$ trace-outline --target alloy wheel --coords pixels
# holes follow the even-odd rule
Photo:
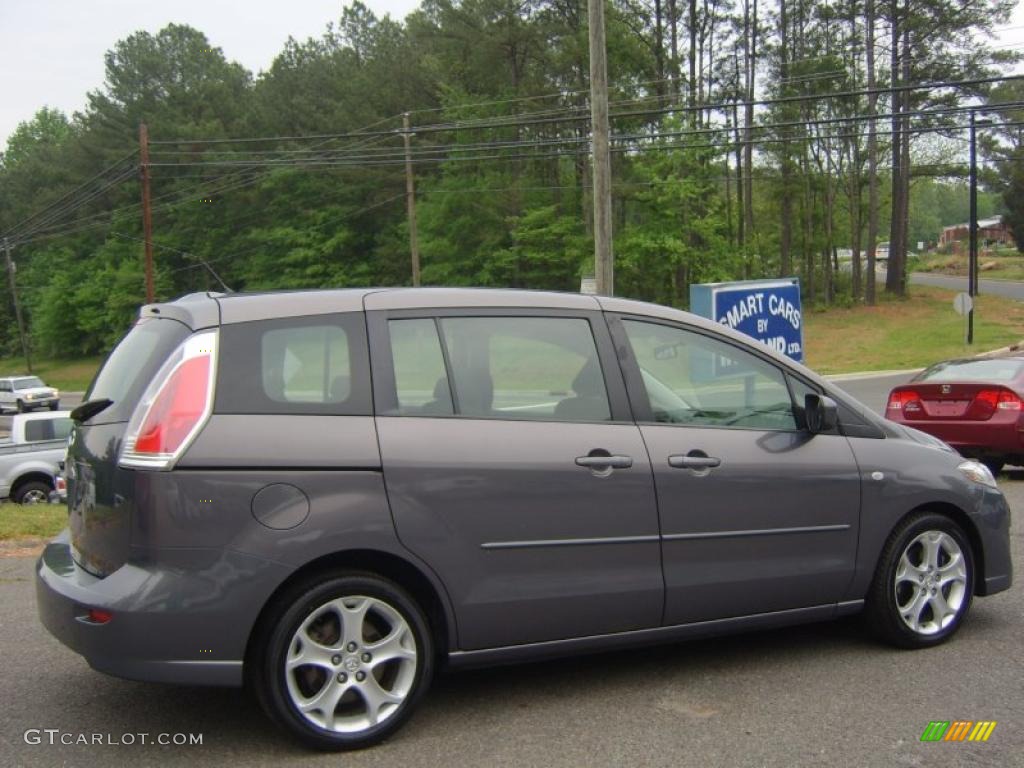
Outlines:
[[[395,714],[413,689],[418,661],[415,637],[410,625],[398,610],[379,598],[354,595],[333,599],[310,612],[293,634],[284,661],[287,693],[296,711],[311,724],[336,733],[357,734],[385,721]]]
[[[964,606],[967,595],[967,563],[964,553],[956,540],[946,532],[938,530],[927,530],[912,538],[901,554],[896,570],[893,586],[897,608],[902,620],[912,632],[922,635],[936,634],[954,622]]]

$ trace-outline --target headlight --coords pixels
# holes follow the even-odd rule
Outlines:
[[[56,398],[59,397],[59,390],[55,389],[53,391],[52,397]]]
[[[991,471],[982,463],[972,460],[968,460],[958,464],[958,469],[971,481],[993,488],[998,488],[997,483]]]
[[[25,397],[26,400],[31,400],[35,399],[36,395],[32,393],[28,393]]]

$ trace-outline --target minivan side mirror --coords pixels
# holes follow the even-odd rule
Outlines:
[[[804,409],[805,424],[808,431],[814,434],[833,431],[838,426],[838,408],[836,402],[827,396],[812,393],[805,396]]]

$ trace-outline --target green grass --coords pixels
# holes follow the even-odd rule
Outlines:
[[[805,316],[804,338],[807,365],[821,373],[900,369],[922,367],[944,359],[976,354],[1024,340],[1024,302],[988,295],[976,297],[975,344],[969,348],[964,342],[964,318],[955,313],[952,303],[955,292],[914,285],[907,300],[891,299],[880,293],[880,303],[874,307],[861,306],[848,309],[832,309],[822,312],[808,312]]]
[[[68,360],[33,360],[32,374],[40,377],[47,385],[63,391],[85,391],[103,359],[99,357]],[[24,358],[18,357],[0,358],[0,376],[24,374],[28,373]]]
[[[983,251],[979,257],[979,273],[982,278],[989,279],[1024,280],[1024,257],[1015,250],[1004,249],[997,251]],[[929,254],[913,258],[909,266],[910,271],[931,272],[929,273],[962,276],[967,276],[968,257],[964,254],[959,255],[941,254]]]
[[[62,504],[47,504],[19,505],[5,502],[0,504],[0,541],[6,541],[33,538],[51,538],[67,526],[68,512],[67,507]]]

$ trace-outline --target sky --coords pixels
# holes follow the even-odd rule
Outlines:
[[[30,119],[43,105],[58,108],[69,114],[84,107],[88,91],[100,88],[104,79],[104,54],[123,38],[141,29],[154,33],[170,23],[188,24],[205,33],[213,45],[221,47],[229,60],[237,61],[254,73],[268,69],[289,36],[301,40],[322,35],[328,23],[339,20],[344,0],[117,0],[0,0],[0,149],[20,122]],[[388,15],[400,19],[419,5],[418,0],[361,0],[378,16]]]
[[[267,69],[289,36],[300,40],[321,35],[328,23],[341,17],[342,0],[113,0],[0,0],[0,149],[20,122],[30,119],[40,107],[51,106],[69,114],[84,107],[87,91],[100,88],[104,78],[103,55],[119,40],[140,29],[154,33],[171,22],[190,25],[204,32],[214,45],[222,48],[228,59],[238,61],[254,73]],[[1024,51],[1024,0],[1020,0],[1013,17],[994,44]],[[401,19],[418,5],[418,0],[362,0],[375,13]]]

